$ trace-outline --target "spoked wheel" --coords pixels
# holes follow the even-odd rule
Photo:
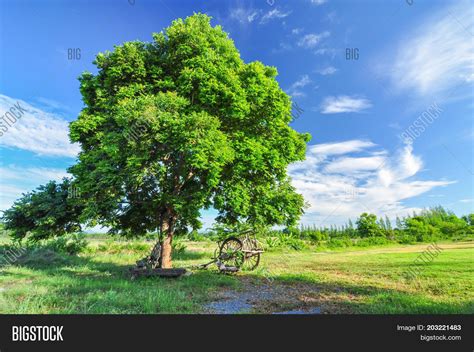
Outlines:
[[[244,262],[242,268],[245,270],[250,271],[254,270],[258,267],[260,260],[260,253],[250,253],[246,252],[244,258]],[[251,247],[247,249],[249,250],[257,250],[259,246],[258,245],[257,241],[254,240],[250,240],[250,246],[248,245],[243,247]]]
[[[254,270],[258,267],[260,260],[260,253],[255,253],[257,254],[246,254],[242,268],[245,270],[250,271]]]
[[[234,237],[231,237],[223,241],[219,251],[219,255],[218,259],[226,266],[229,266],[239,268],[241,267],[244,261],[244,255],[242,251],[242,246],[243,248],[242,242],[238,239]]]

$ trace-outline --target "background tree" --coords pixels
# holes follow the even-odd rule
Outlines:
[[[377,216],[373,214],[362,213],[357,221],[357,229],[359,236],[363,238],[366,237],[370,237],[379,236],[383,234],[381,227],[377,224]]]
[[[51,181],[45,185],[41,186],[36,190],[26,194],[16,201],[11,208],[5,211],[2,217],[4,228],[14,240],[20,241],[26,237],[32,242],[55,236],[59,236],[69,233],[81,230],[81,222],[80,217],[84,209],[84,203],[81,198],[79,190],[70,179],[64,178],[61,183]]]
[[[70,138],[82,146],[78,164],[70,168],[87,200],[84,217],[111,228],[110,232],[130,236],[142,235],[157,229],[162,243],[162,267],[171,267],[171,244],[175,232],[199,227],[200,210],[214,206],[219,212],[218,221],[230,224],[242,221],[255,225],[294,224],[303,212],[304,200],[290,184],[286,171],[288,163],[304,159],[309,135],[298,133],[289,127],[291,119],[291,101],[276,82],[277,71],[258,62],[244,63],[233,43],[219,26],[211,27],[209,16],[198,14],[184,20],[178,19],[162,33],[154,34],[152,43],[128,42],[96,57],[97,74],[85,73],[80,78],[82,94],[85,106],[78,119],[70,124]]]

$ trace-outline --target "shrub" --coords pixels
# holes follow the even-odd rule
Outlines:
[[[151,248],[149,243],[137,242],[118,242],[111,240],[107,240],[106,242],[99,245],[98,250],[102,252],[106,252],[114,254],[126,251],[131,252],[150,252]]]
[[[280,234],[277,239],[279,248],[280,247],[285,247],[296,250],[302,250],[308,247],[304,241],[289,234],[284,233],[280,233]]]
[[[84,251],[87,246],[87,241],[85,238],[84,234],[80,233],[78,234],[74,234],[66,235],[49,240],[43,243],[38,243],[37,247],[43,247],[51,250],[58,253],[63,253],[71,255],[76,255]]]
[[[312,231],[308,233],[308,236],[311,242],[318,243],[322,241],[327,240],[329,236],[326,234],[319,231]]]
[[[264,241],[265,241],[264,244],[267,249],[270,249],[275,248],[279,246],[279,242],[277,238],[271,237],[266,237]]]
[[[177,241],[175,238],[172,244],[172,250],[174,255],[179,256],[179,255],[184,253],[186,249],[187,248],[185,244],[180,241]]]
[[[367,238],[359,239],[353,244],[358,247],[366,247],[376,245],[383,245],[388,244],[393,242],[383,237],[369,237]]]
[[[351,239],[347,237],[342,237],[344,238],[332,238],[326,242],[327,247],[332,248],[343,248],[350,247],[354,244],[353,243]]]
[[[202,234],[197,231],[192,231],[187,234],[187,236],[188,240],[193,241],[199,242],[204,241],[206,240],[206,236]]]
[[[398,243],[405,244],[412,244],[416,243],[416,238],[404,232],[400,231],[396,236],[396,240]]]

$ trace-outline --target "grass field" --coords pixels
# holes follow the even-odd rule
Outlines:
[[[264,253],[260,267],[254,272],[241,272],[233,276],[220,274],[214,268],[194,271],[192,275],[175,279],[141,278],[131,282],[127,268],[150,251],[151,242],[114,242],[102,240],[92,240],[84,253],[77,256],[70,256],[48,251],[38,251],[22,258],[12,265],[0,267],[0,313],[207,313],[207,303],[224,299],[230,294],[251,293],[252,313],[268,313],[296,309],[308,309],[319,306],[321,313],[378,313],[382,314],[401,313],[474,313],[474,242],[440,243],[442,250],[433,261],[423,265],[419,277],[414,281],[406,281],[402,275],[429,244],[389,246],[355,250],[343,250],[323,252],[311,250],[297,251],[276,251]],[[174,259],[174,267],[188,266],[206,262],[212,255],[216,243],[208,242],[185,242],[187,250]],[[258,295],[262,291],[271,295]]]

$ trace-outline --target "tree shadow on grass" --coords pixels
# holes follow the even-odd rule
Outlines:
[[[0,294],[9,303],[7,308],[2,308],[2,313],[61,313],[80,314],[84,313],[99,314],[126,314],[185,313],[200,313],[202,304],[208,301],[213,292],[221,288],[235,287],[238,283],[237,278],[218,274],[212,270],[198,271],[189,276],[185,276],[177,279],[157,278],[139,278],[132,281],[128,270],[134,263],[129,265],[114,263],[91,255],[71,256],[46,250],[36,250],[25,254],[10,265],[0,268],[0,272],[5,278],[0,284],[3,290]],[[182,262],[203,257],[207,254],[185,253],[178,259]],[[30,269],[26,272],[22,271],[22,268]]]
[[[274,278],[268,279],[253,275],[248,275],[245,280],[256,289],[263,287],[273,287],[274,292],[280,292],[271,299],[256,305],[253,310],[258,313],[264,313],[298,309],[309,310],[316,307],[320,308],[322,314],[352,314],[356,313],[364,314],[474,314],[474,301],[442,302],[422,293],[415,293],[404,291],[400,289],[384,288],[364,284],[335,282],[333,283],[321,282],[298,275],[280,275]]]
[[[367,284],[340,282],[326,283],[301,275],[278,275],[268,279],[259,272],[242,272],[234,276],[219,274],[215,269],[195,271],[191,276],[185,276],[178,279],[154,278],[140,278],[131,282],[128,270],[133,262],[128,265],[111,262],[102,256],[85,255],[72,256],[45,250],[28,253],[12,265],[0,269],[1,275],[6,278],[0,282],[0,286],[5,290],[0,293],[10,304],[2,313],[70,313],[115,314],[198,313],[203,311],[203,305],[211,300],[219,291],[248,292],[270,291],[271,295],[256,295],[254,305],[254,313],[268,313],[298,309],[308,310],[314,307],[320,307],[322,313],[330,314],[345,313],[408,314],[474,313],[474,302],[459,301],[447,303],[422,293],[411,293],[401,289],[383,288]],[[206,253],[186,252],[179,259],[181,265],[187,261],[207,257]],[[0,253],[6,248],[0,247]],[[31,269],[26,271],[21,268]]]

